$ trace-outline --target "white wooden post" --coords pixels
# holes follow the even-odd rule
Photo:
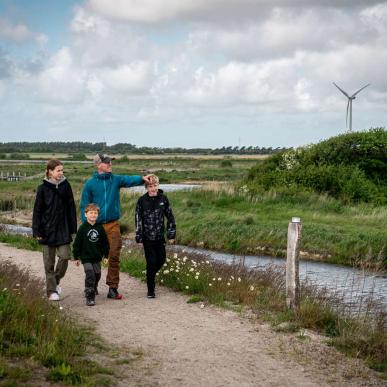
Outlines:
[[[302,226],[300,218],[294,216],[288,227],[287,255],[286,270],[286,301],[287,307],[293,310],[297,309],[299,305],[299,245],[300,243]]]

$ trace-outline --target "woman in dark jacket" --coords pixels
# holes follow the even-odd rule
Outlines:
[[[53,159],[47,163],[46,172],[46,177],[41,185],[38,186],[33,213],[33,234],[43,246],[43,256],[46,278],[47,295],[49,300],[56,301],[60,299],[59,295],[61,291],[59,284],[60,280],[65,275],[70,257],[70,244],[72,240],[72,234],[76,234],[77,226],[75,204],[71,186],[64,176],[62,163],[58,160]],[[58,256],[58,261],[55,267],[56,253]]]

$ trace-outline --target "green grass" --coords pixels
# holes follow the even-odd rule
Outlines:
[[[302,332],[306,328],[314,330],[326,336],[329,344],[348,355],[364,359],[371,368],[381,372],[386,371],[387,361],[387,348],[386,315],[383,310],[376,306],[370,306],[369,313],[353,315],[346,306],[323,290],[301,284],[300,308],[295,312],[287,309],[285,303],[285,274],[282,269],[270,267],[252,271],[239,266],[234,266],[207,261],[205,257],[183,253],[173,253],[168,255],[166,263],[156,277],[159,284],[184,293],[189,296],[188,303],[202,302],[202,304],[211,303],[237,312],[249,307],[260,318],[269,322],[275,330],[285,332]],[[142,251],[137,248],[123,251],[121,266],[121,270],[145,281],[145,262]]]
[[[339,201],[328,196],[304,192],[285,193],[278,191],[269,191],[259,195],[252,194],[247,187],[242,187],[238,190],[234,189],[230,182],[242,178],[257,160],[251,159],[232,159],[232,166],[222,167],[228,159],[211,160],[192,158],[171,158],[136,159],[114,165],[114,173],[143,174],[153,170],[161,176],[161,182],[208,181],[228,181],[223,191],[199,191],[168,193],[175,214],[178,228],[178,243],[233,253],[285,256],[288,223],[292,216],[300,216],[303,224],[303,233],[301,250],[305,253],[302,257],[349,265],[378,268],[387,266],[386,252],[387,228],[387,206],[375,206],[364,204],[345,205]],[[36,187],[41,181],[41,177],[30,181],[14,182],[0,182],[0,207],[9,205],[9,201],[17,203],[17,207],[32,211]],[[65,173],[72,185],[75,197],[78,203],[84,181],[91,176],[95,166],[91,164],[65,164]],[[122,215],[121,219],[124,231],[129,234],[134,232],[134,208],[138,196],[131,194],[121,193]]]
[[[9,262],[0,263],[0,379],[2,383],[22,382],[26,379],[30,382],[39,384],[39,380],[44,379],[67,384],[76,384],[93,385],[100,375],[112,374],[113,370],[102,367],[90,359],[90,353],[101,347],[102,343],[91,328],[80,324],[57,304],[49,304],[44,296],[43,283],[36,279],[31,278],[26,271],[22,271]]]
[[[303,224],[301,250],[307,253],[302,256],[334,263],[386,269],[387,214],[387,206],[376,207],[365,205],[344,206],[334,199],[325,196],[311,195],[303,197],[282,197],[273,193],[258,197],[251,197],[247,194],[223,191],[219,192],[196,190],[191,192],[177,192],[168,194],[177,222],[177,242],[184,245],[201,246],[210,249],[242,254],[262,254],[286,256],[287,232],[288,224],[293,216],[300,216]],[[122,221],[130,232],[134,231],[133,221],[136,198],[127,194],[123,201],[123,214]]]
[[[42,247],[39,244],[35,238],[14,234],[10,234],[3,232],[0,231],[0,242],[5,243],[11,244],[13,246],[22,249],[26,249],[36,251],[42,251]]]

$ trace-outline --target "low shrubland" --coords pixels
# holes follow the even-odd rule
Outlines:
[[[290,150],[271,156],[251,169],[244,183],[252,193],[260,193],[274,189],[284,194],[294,196],[298,191],[325,193],[346,203],[353,202],[368,202],[376,205],[386,203],[387,199],[387,131],[382,127],[363,132],[354,132],[330,138],[317,144]]]

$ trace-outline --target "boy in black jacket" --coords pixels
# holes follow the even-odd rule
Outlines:
[[[79,264],[79,258],[84,266],[85,276],[85,289],[86,305],[91,306],[95,305],[95,295],[98,294],[98,283],[101,277],[101,261],[103,257],[108,257],[109,251],[109,244],[107,236],[102,224],[96,223],[99,213],[99,207],[93,203],[86,206],[85,211],[86,221],[79,227],[73,246],[73,253],[77,267]]]
[[[174,217],[168,199],[159,188],[159,180],[157,176],[153,175],[149,175],[149,182],[145,182],[147,193],[140,197],[137,203],[135,216],[136,232],[136,242],[143,244],[145,256],[147,264],[146,269],[148,291],[147,298],[155,298],[155,278],[156,274],[166,261],[164,218],[167,217],[167,236],[169,243],[173,244],[176,234],[176,226]]]

